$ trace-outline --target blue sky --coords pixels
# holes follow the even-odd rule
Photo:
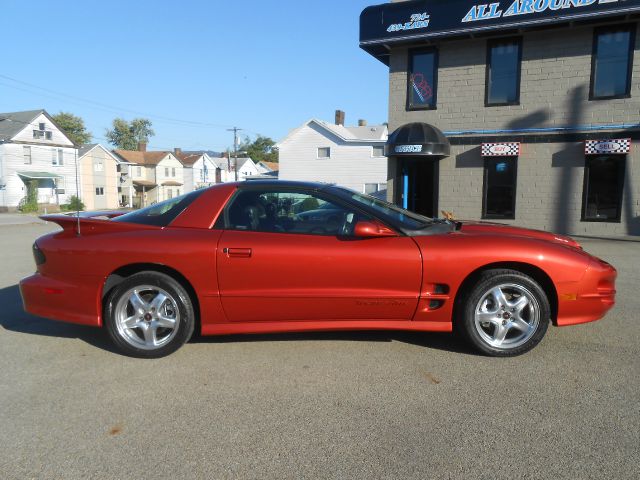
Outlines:
[[[358,48],[358,19],[363,8],[382,0],[263,1],[189,0],[173,1],[163,0],[138,2],[133,0],[34,2],[3,0],[0,27],[4,38],[0,77],[0,112],[44,108],[52,114],[66,110],[83,117],[95,140],[104,143],[104,132],[114,118],[144,116],[152,120],[156,136],[151,139],[150,148],[214,149],[219,151],[232,146],[232,134],[224,129],[233,126],[244,128],[247,135],[263,134],[278,140],[312,116],[332,122],[337,107],[347,112],[347,124],[355,124],[360,117],[377,124],[387,121],[388,95],[388,68]]]

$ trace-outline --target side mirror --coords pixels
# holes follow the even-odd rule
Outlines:
[[[360,238],[394,237],[397,236],[396,232],[378,223],[371,222],[367,221],[360,221],[355,224],[353,235]]]

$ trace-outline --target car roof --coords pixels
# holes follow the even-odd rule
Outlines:
[[[239,189],[249,189],[270,187],[281,188],[297,188],[318,190],[333,186],[333,184],[313,182],[282,180],[250,180],[252,181],[238,182],[237,187]]]

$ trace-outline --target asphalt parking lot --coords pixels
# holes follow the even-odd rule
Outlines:
[[[168,358],[150,361],[136,360],[114,353],[102,331],[32,317],[23,312],[17,287],[18,280],[34,271],[30,248],[33,239],[56,228],[48,224],[0,225],[0,477],[4,479],[171,478],[418,478],[423,479],[498,478],[640,479],[640,242],[579,239],[586,249],[619,267],[618,304],[605,320],[586,325],[550,330],[541,344],[531,353],[514,359],[494,359],[476,356],[449,335],[404,333],[362,333],[270,335],[196,339]]]

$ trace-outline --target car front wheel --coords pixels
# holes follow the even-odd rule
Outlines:
[[[475,285],[462,301],[462,316],[458,320],[458,327],[472,346],[482,353],[493,356],[514,356],[522,354],[534,348],[543,338],[547,330],[550,318],[550,308],[549,301],[544,291],[534,279],[520,272],[512,270],[501,269],[483,272]]]
[[[131,356],[143,358],[157,358],[171,354],[188,341],[194,330],[194,310],[189,295],[181,285],[170,276],[156,272],[143,272],[130,276],[112,290],[107,299],[105,311],[105,326],[115,345],[124,353]]]

